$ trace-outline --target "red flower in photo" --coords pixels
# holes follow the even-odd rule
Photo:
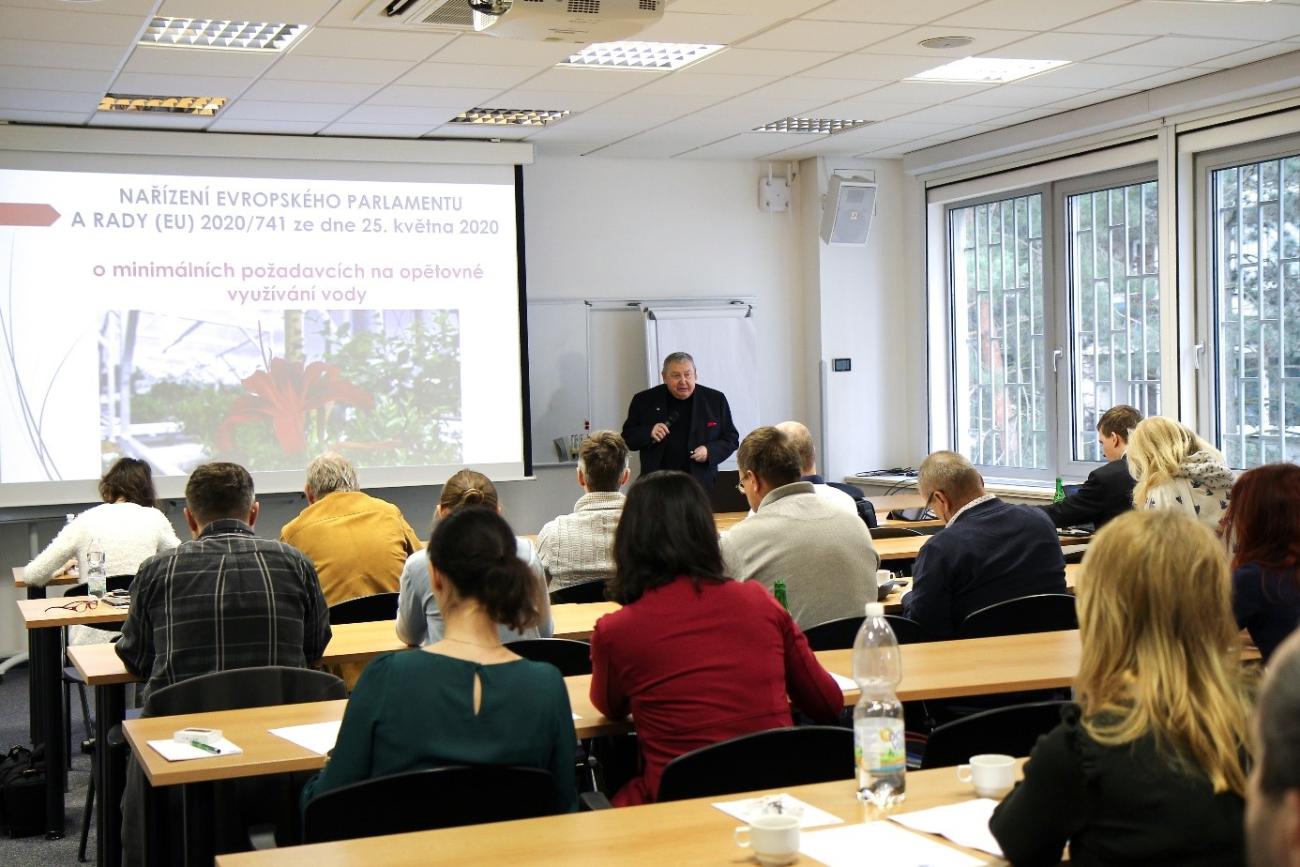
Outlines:
[[[336,403],[365,408],[373,407],[374,396],[340,377],[338,367],[321,361],[315,361],[305,365],[282,358],[271,358],[266,370],[259,370],[241,381],[247,393],[238,398],[217,432],[216,441],[219,448],[227,450],[233,447],[234,429],[243,424],[264,419],[271,422],[277,442],[286,454],[296,455],[306,451],[308,444],[306,436],[307,414],[314,410],[323,410]]]

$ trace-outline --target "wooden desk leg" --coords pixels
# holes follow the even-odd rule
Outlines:
[[[62,685],[60,659],[62,648],[62,632],[56,628],[42,628],[29,631],[36,634],[36,650],[40,660],[40,681],[38,687],[43,716],[44,755],[46,767],[46,839],[61,839],[65,832],[64,795],[66,781],[66,743],[64,738],[61,690]]]
[[[40,662],[35,631],[28,630],[29,714],[30,739],[33,745],[40,743],[44,730],[43,713],[38,685],[40,681],[38,674]],[[46,587],[28,586],[27,591],[27,599],[46,599]]]
[[[215,819],[214,812],[214,796],[213,783],[188,783],[183,789],[184,834],[185,864],[189,867],[206,867],[214,862],[214,852],[213,829]]]
[[[125,756],[123,750],[112,750],[109,734],[122,723],[125,711],[125,686],[120,684],[95,687],[95,735],[94,770],[97,795],[96,807],[97,851],[97,867],[121,867],[121,829],[122,821],[121,804],[125,783]]]

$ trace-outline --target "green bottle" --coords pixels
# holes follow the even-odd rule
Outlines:
[[[774,583],[773,590],[773,594],[776,600],[788,611],[789,609],[786,590],[786,584],[784,580],[778,580]]]
[[[1058,503],[1064,500],[1066,497],[1063,484],[1061,477],[1057,477],[1055,483],[1055,490],[1053,498],[1053,503]]]

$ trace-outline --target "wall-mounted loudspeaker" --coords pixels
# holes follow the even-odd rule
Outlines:
[[[866,243],[871,222],[875,212],[877,184],[864,178],[833,175],[829,179],[827,192],[824,200],[820,234],[823,241],[828,244],[861,245]]]

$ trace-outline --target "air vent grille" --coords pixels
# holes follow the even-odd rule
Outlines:
[[[639,4],[638,6],[639,10],[644,11],[654,12],[658,10],[659,0],[639,0]]]
[[[600,13],[601,4],[600,0],[568,0],[567,11],[571,14],[590,14],[595,15]]]
[[[437,26],[450,26],[472,28],[474,23],[473,12],[468,3],[449,2],[443,4],[421,19],[422,24]]]

